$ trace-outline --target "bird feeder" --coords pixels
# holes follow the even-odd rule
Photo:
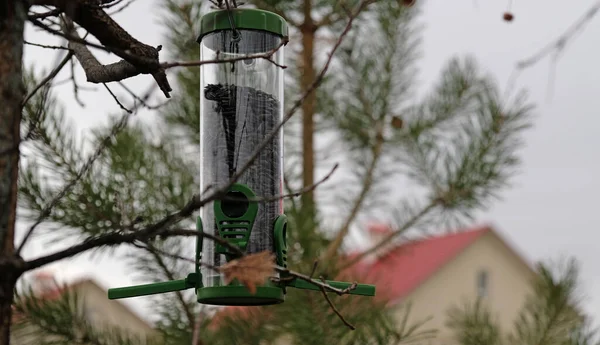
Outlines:
[[[309,282],[295,279],[280,279],[278,283],[266,281],[252,293],[246,287],[235,280],[226,284],[221,274],[213,269],[236,259],[236,253],[230,250],[232,246],[247,254],[269,251],[275,255],[277,266],[287,268],[287,222],[282,198],[278,197],[283,193],[283,132],[277,129],[283,118],[284,82],[283,64],[285,43],[288,35],[288,27],[284,19],[274,13],[253,9],[231,9],[208,13],[201,20],[199,41],[202,60],[212,60],[216,62],[202,65],[200,74],[201,190],[209,193],[228,188],[219,199],[203,208],[197,222],[197,231],[217,236],[230,244],[226,246],[197,236],[195,271],[185,279],[159,283],[112,289],[108,291],[109,299],[132,297],[194,288],[199,303],[214,305],[234,305],[251,306],[277,304],[285,300],[286,286],[319,291],[320,287]],[[358,284],[349,294],[375,296],[375,286]],[[342,289],[350,287],[351,283],[327,281],[333,287]],[[272,137],[263,149],[257,150],[267,137]]]

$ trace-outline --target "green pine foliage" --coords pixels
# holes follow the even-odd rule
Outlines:
[[[61,295],[55,294],[48,296],[34,294],[32,288],[26,288],[21,295],[17,296],[14,308],[15,321],[13,325],[14,337],[19,345],[39,344],[44,345],[59,345],[82,344],[105,345],[121,344],[126,345],[144,345],[162,344],[161,338],[153,337],[146,339],[139,335],[130,333],[125,330],[109,325],[91,321],[85,314],[86,306],[85,302],[77,292],[69,289],[65,286],[55,284],[55,291],[62,291]]]
[[[501,329],[493,311],[481,300],[452,308],[448,313],[449,318],[448,326],[453,332],[457,343],[461,345],[473,345],[477,344],[494,345],[508,344],[515,345],[595,345],[600,344],[600,340],[597,336],[597,330],[591,326],[591,320],[582,309],[580,292],[579,269],[577,263],[573,258],[555,265],[544,263],[538,264],[531,291],[511,329]]]

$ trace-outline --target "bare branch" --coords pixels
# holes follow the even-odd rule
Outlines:
[[[319,261],[317,260],[319,259],[315,259],[313,263],[313,266],[310,274],[309,276],[311,279],[314,275],[318,266]]]
[[[25,41],[24,42],[23,40],[24,44],[39,47],[49,49],[54,49],[69,50],[69,47],[51,45],[47,45],[41,44]]]
[[[103,83],[103,84],[106,89],[111,95],[115,101],[119,106],[121,109],[130,114],[132,113],[132,110],[127,109],[119,100],[118,98],[106,84],[107,83]]]
[[[306,187],[298,191],[285,194],[268,197],[255,197],[248,200],[250,201],[257,202],[268,202],[277,201],[283,199],[298,197],[306,193],[313,191],[329,179],[330,179],[339,166],[340,165],[336,163],[333,167],[324,177],[314,184]],[[221,198],[217,198],[220,200],[235,201],[247,201],[248,199],[241,199],[229,196],[225,196]]]
[[[159,49],[145,44],[137,40],[119,25],[98,5],[86,0],[33,0],[33,5],[42,5],[53,6],[61,10],[71,19],[89,32],[101,42],[104,48],[115,54],[136,67],[137,73],[151,74],[168,99],[172,90],[165,73],[159,62]],[[43,24],[36,19],[30,21],[38,26],[43,28],[52,33],[58,34],[69,39],[82,43],[80,39],[69,34],[64,34]]]
[[[218,236],[206,233],[202,233],[202,237],[213,241],[225,247],[230,250],[237,255],[242,256],[245,254],[238,247],[233,245],[229,242],[222,238]],[[198,231],[194,230],[176,229],[169,229],[171,230],[166,230],[162,232],[160,236],[164,237],[175,236],[193,236],[197,235]]]
[[[84,102],[80,99],[79,95],[79,91],[80,87],[77,82],[76,79],[75,66],[75,62],[72,58],[70,65],[71,73],[70,81],[71,79],[72,83],[74,97],[77,102],[81,107],[85,106]]]
[[[310,283],[318,287],[323,288],[327,291],[335,293],[340,296],[347,294],[351,291],[355,290],[357,286],[357,282],[353,282],[349,287],[344,289],[340,289],[333,287],[328,284],[318,280],[314,280],[314,279],[308,276],[279,266],[275,266],[276,270],[286,276],[285,278],[275,278],[271,279],[275,282],[278,282],[296,278]]]
[[[131,5],[135,0],[130,0],[124,4],[119,8],[108,14],[111,16],[121,12]],[[122,2],[123,1],[119,1],[111,5],[111,7],[116,5]]]
[[[30,20],[35,19],[44,19],[48,17],[57,16],[62,13],[62,10],[58,9],[56,9],[42,13],[33,13],[28,15],[28,19]]]
[[[586,26],[595,16],[600,9],[600,1],[598,1],[588,9],[584,15],[561,35],[552,42],[528,58],[522,60],[517,63],[517,68],[520,69],[528,68],[546,56],[554,52],[559,52],[563,50],[568,42],[570,40]]]
[[[56,77],[56,76],[73,56],[73,52],[69,52],[51,73],[46,77],[32,90],[30,92],[24,99],[21,104],[23,106],[34,96],[37,91],[49,82]]]
[[[374,252],[380,248],[388,244],[392,240],[399,235],[403,233],[408,229],[413,226],[422,218],[439,205],[439,200],[437,199],[431,202],[426,206],[419,212],[412,217],[399,228],[383,238],[378,243],[356,256],[351,260],[343,264],[339,269],[343,270],[353,265],[364,258],[366,256]]]
[[[166,69],[174,67],[188,67],[199,66],[207,64],[226,63],[234,62],[251,59],[265,59],[277,66],[283,69],[287,69],[287,66],[282,65],[272,60],[272,56],[280,49],[288,43],[287,38],[284,38],[275,48],[267,52],[258,54],[249,54],[242,56],[233,58],[223,59],[206,60],[200,61],[178,62],[163,63],[161,66]]]
[[[153,110],[158,109],[168,103],[171,100],[167,100],[163,102],[156,105],[149,105],[145,100],[141,98],[134,92],[126,86],[123,82],[119,81],[118,84],[128,93],[136,100],[140,102],[148,109]]]
[[[139,244],[134,242],[132,245],[138,248],[143,249],[149,251],[153,251],[164,256],[174,259],[180,260],[194,264],[196,264],[196,260],[181,255],[168,252],[157,248],[147,242],[143,244]],[[219,268],[203,262],[198,262],[199,265],[210,269],[217,273],[219,272]],[[185,230],[185,236],[199,236],[197,231],[191,230]]]
[[[232,245],[228,242],[216,236],[191,230],[169,230],[170,227],[191,216],[193,212],[200,208],[209,201],[207,200],[201,200],[199,196],[195,195],[181,210],[175,213],[168,215],[158,222],[143,229],[128,233],[113,232],[93,238],[91,238],[81,243],[45,256],[40,257],[26,262],[24,268],[28,270],[34,269],[59,260],[77,255],[91,249],[106,246],[113,246],[140,241],[143,243],[158,236],[166,237],[173,236],[200,236],[207,238],[225,246],[233,251],[237,255],[243,255],[239,248]]]
[[[358,214],[360,209],[368,194],[374,182],[374,176],[381,153],[384,141],[383,130],[383,125],[378,126],[374,145],[372,149],[372,158],[364,177],[361,190],[359,194],[356,198],[351,209],[342,226],[334,239],[330,244],[323,255],[321,261],[328,263],[337,253],[349,231],[351,225]]]
[[[552,67],[554,68],[559,56],[564,50],[569,42],[572,41],[577,34],[584,30],[585,26],[595,17],[600,9],[600,1],[596,1],[585,13],[584,15],[571,26],[561,35],[538,51],[529,57],[517,62],[514,70],[509,79],[506,91],[508,93],[512,90],[520,72],[533,66],[546,57],[550,55],[553,55]],[[554,77],[554,70],[551,69],[549,86],[551,85]]]
[[[82,67],[85,73],[88,82],[97,83],[104,83],[113,81],[117,81],[129,78],[140,74],[140,71],[132,64],[124,60],[107,65],[102,65],[93,55],[86,46],[85,44],[73,41],[69,41],[68,46],[74,53]],[[68,34],[73,36],[78,37],[77,33],[71,25],[71,29],[63,28]]]

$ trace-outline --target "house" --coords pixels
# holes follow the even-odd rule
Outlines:
[[[87,319],[85,320],[95,327],[101,328],[105,326],[116,327],[127,334],[132,335],[139,339],[146,339],[155,336],[155,331],[151,324],[144,320],[124,304],[120,301],[107,299],[107,291],[92,279],[81,279],[73,282],[65,286],[57,285],[52,274],[45,272],[40,272],[34,276],[32,284],[33,292],[38,300],[54,300],[60,298],[66,290],[73,291],[73,296],[77,296],[78,301],[76,305],[81,308],[81,315]],[[14,329],[11,333],[11,344],[19,345],[20,344],[29,343],[26,333]],[[12,320],[16,321],[22,316],[15,312]]]
[[[466,302],[472,302],[479,298],[487,305],[497,318],[500,326],[505,329],[511,328],[526,298],[531,291],[531,283],[535,276],[534,269],[491,227],[485,226],[429,238],[390,245],[358,263],[355,269],[363,281],[378,285],[378,294],[383,294],[392,309],[399,309],[401,305],[411,304],[410,321],[416,322],[430,318],[426,327],[437,329],[438,334],[432,344],[453,344],[451,331],[446,328],[447,313],[450,308]],[[376,242],[387,235],[391,230],[375,226],[369,229]],[[398,310],[398,318],[403,315]]]
[[[409,324],[429,319],[424,328],[438,330],[437,336],[429,343],[434,344],[453,344],[452,333],[446,326],[448,309],[481,298],[496,316],[501,327],[507,329],[511,327],[531,288],[531,283],[536,274],[529,264],[492,227],[484,226],[476,228],[462,230],[454,233],[417,240],[390,243],[373,254],[366,256],[353,266],[344,279],[353,278],[362,283],[368,283],[377,285],[377,298],[384,298],[396,314],[399,322],[404,315],[403,305],[411,304]],[[376,224],[368,229],[374,243],[382,239],[390,233],[391,229]],[[217,314],[216,321],[225,315],[245,317],[248,307],[228,307]],[[348,255],[351,259],[357,253]]]

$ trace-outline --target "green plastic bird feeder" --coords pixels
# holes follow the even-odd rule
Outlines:
[[[235,9],[211,12],[202,18],[199,39],[202,60],[228,60],[228,62],[201,65],[200,115],[201,119],[201,190],[215,191],[229,185],[232,178],[249,162],[254,151],[283,119],[284,71],[280,66],[284,64],[284,43],[288,35],[288,27],[284,19],[274,13],[253,9]],[[204,207],[197,223],[197,230],[218,236],[245,253],[258,253],[266,250],[274,252],[278,266],[287,267],[287,223],[282,199],[276,196],[283,194],[283,133],[279,132],[253,161],[249,167],[228,190],[224,197]],[[318,286],[306,281],[285,279],[279,283],[267,281],[253,294],[236,280],[226,285],[221,274],[208,267],[218,267],[237,257],[229,248],[199,236],[196,242],[196,271],[181,280],[121,288],[109,289],[108,295],[111,300],[194,288],[199,304],[251,306],[278,304],[284,301],[286,287],[320,291]],[[375,296],[375,286],[359,284],[350,294]],[[331,286],[342,289],[349,287],[352,283],[327,281]],[[261,55],[270,58],[247,58]]]

